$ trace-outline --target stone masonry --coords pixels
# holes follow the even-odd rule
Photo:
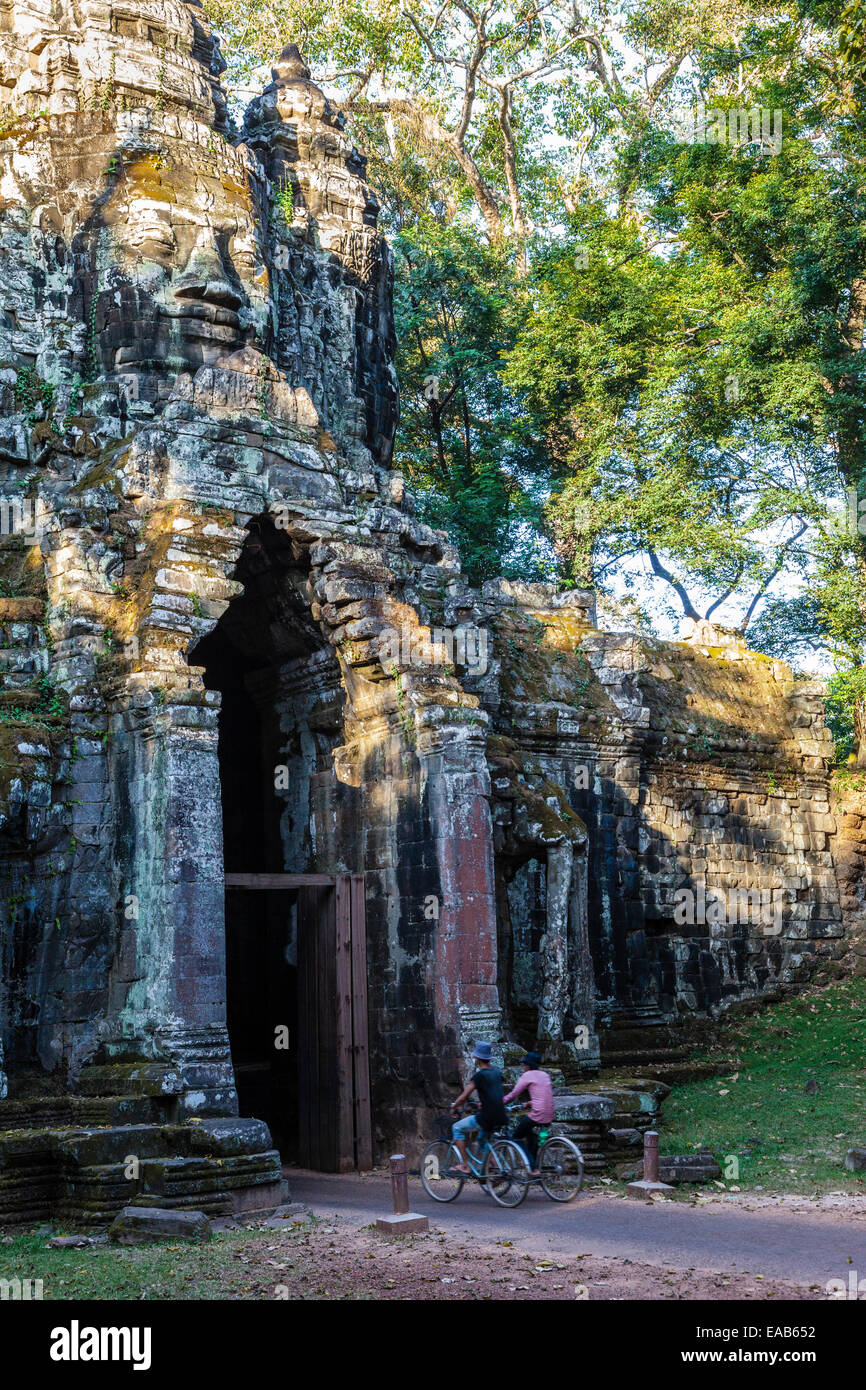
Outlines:
[[[296,1102],[293,1077],[261,1057],[261,1034],[280,1022],[304,921],[280,908],[227,906],[224,873],[365,874],[370,1071],[376,1151],[421,1145],[478,1037],[514,1051],[536,1041],[572,1082],[599,1071],[599,1023],[650,1026],[800,986],[845,954],[845,915],[860,899],[837,884],[837,833],[818,689],[706,626],[679,644],[596,630],[592,595],[497,581],[472,591],[447,536],[423,524],[391,458],[398,413],[389,256],[361,158],[291,44],[230,139],[218,47],[196,0],[54,3],[0,4],[0,674],[0,1220],[63,1213],[103,1221],[127,1205],[256,1210],[281,1200],[281,1153],[255,1109],[260,1101],[274,1130]],[[604,1104],[563,1100],[563,1113],[599,1131]]]

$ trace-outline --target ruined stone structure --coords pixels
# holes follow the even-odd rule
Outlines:
[[[309,927],[302,895],[225,893],[224,874],[364,874],[370,1072],[376,1152],[397,1139],[415,1149],[479,1036],[520,1047],[537,1040],[570,1080],[599,1070],[598,1020],[650,1024],[805,982],[843,934],[819,695],[780,667],[711,632],[671,645],[596,630],[591,595],[499,582],[471,590],[447,537],[423,524],[390,461],[398,413],[388,255],[361,157],[291,46],[234,141],[229,136],[219,52],[196,0],[22,1],[0,7],[0,492],[6,520],[0,543],[0,894],[0,1215],[85,1214],[97,1220],[132,1199],[220,1210],[276,1200],[282,1157],[297,1153],[302,1100],[295,1040],[279,1055],[273,1038],[331,1025],[334,997],[298,981]],[[771,920],[677,922],[675,893],[763,889]]]
[[[843,956],[862,907],[852,887],[845,894],[836,860],[844,858],[849,881],[860,877],[855,848],[841,837],[856,838],[861,820],[834,814],[828,772],[833,747],[824,725],[820,682],[796,681],[786,665],[751,652],[733,635],[697,623],[688,642],[673,643],[592,629],[572,594],[545,597],[536,586],[490,586],[487,609],[503,655],[502,675],[488,677],[481,695],[495,727],[558,789],[565,790],[588,835],[588,914],[598,1022],[632,1027],[694,1015],[717,1015],[739,1000],[766,997],[802,986]]]

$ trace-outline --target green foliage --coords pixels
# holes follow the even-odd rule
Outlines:
[[[84,382],[77,372],[73,377],[70,389],[68,401],[62,422],[62,429],[67,430],[71,425],[74,418],[80,414],[83,401]]]
[[[838,673],[829,680],[825,705],[827,725],[834,740],[837,762],[844,763],[857,751],[858,710],[862,711],[866,703],[866,667],[857,667]]]
[[[860,1033],[866,1002],[866,981],[854,978],[775,1007],[756,1018],[738,1022],[726,1020],[724,1044],[693,1055],[690,1063],[714,1062],[719,1076],[677,1087],[663,1105],[659,1149],[668,1155],[708,1146],[724,1168],[727,1155],[739,1159],[740,1178],[728,1180],[746,1191],[760,1184],[767,1192],[861,1190],[855,1175],[846,1173],[842,1163],[847,1149],[860,1143],[860,1118],[866,1098],[866,1078],[863,1074]],[[809,1078],[819,1083],[814,1093],[804,1091]]]
[[[257,373],[256,399],[258,411],[263,421],[267,421],[269,417],[269,397],[270,393],[269,374],[272,364],[267,354],[262,354]]]
[[[93,380],[98,376],[100,367],[97,338],[96,319],[98,305],[96,295],[92,295],[90,302],[87,318],[85,360],[86,375],[88,380]]]
[[[277,221],[291,227],[294,215],[294,201],[292,189],[290,185],[273,183],[272,188],[272,205],[276,213]]]
[[[395,695],[398,719],[407,743],[410,747],[414,748],[416,744],[416,734],[414,720],[411,708],[407,703],[405,690],[402,676],[395,662],[391,662],[388,670],[395,683]]]
[[[426,520],[447,529],[459,546],[466,571],[476,583],[506,569],[523,577],[541,576],[546,566],[537,531],[541,493],[549,464],[543,427],[503,379],[503,356],[517,332],[521,291],[508,256],[501,248],[486,247],[473,232],[422,218],[395,238],[395,299],[402,420],[395,459],[418,494]]]
[[[42,380],[34,367],[18,368],[14,389],[16,406],[25,416],[27,423],[31,428],[39,421],[43,419],[49,420],[55,405],[55,388],[51,382]]]
[[[738,590],[745,599],[770,587],[782,552],[785,569],[803,571],[810,559],[802,539],[838,497],[841,481],[830,451],[842,428],[862,437],[861,405],[852,417],[850,394],[826,389],[828,380],[845,381],[852,370],[839,335],[835,312],[866,249],[863,197],[846,171],[827,168],[806,137],[786,136],[779,155],[720,145],[680,145],[659,131],[623,152],[623,164],[651,201],[640,220],[628,203],[612,210],[598,201],[587,201],[573,214],[571,244],[556,242],[536,264],[533,309],[509,362],[509,380],[527,392],[557,441],[562,478],[549,514],[563,555],[582,582],[597,580],[618,561],[633,554],[672,561],[682,584],[719,598]]]
[[[110,61],[108,76],[103,83],[99,79],[95,82],[91,98],[91,110],[106,113],[114,102],[115,94],[115,82],[116,60],[113,54]]]
[[[160,111],[164,109],[166,100],[165,91],[166,63],[166,46],[164,42],[159,47],[160,57],[160,64],[158,72],[157,87],[157,92],[154,104],[154,109]]]
[[[45,676],[36,681],[35,688],[38,695],[38,703],[26,707],[6,704],[0,707],[0,723],[5,724],[52,728],[65,724],[68,713],[66,695],[56,687],[49,677]]]

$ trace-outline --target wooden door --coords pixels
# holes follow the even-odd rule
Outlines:
[[[367,1027],[366,953],[363,876],[339,875],[332,887],[306,886],[300,889],[298,920],[298,1031],[299,1102],[299,1160],[302,1166],[321,1171],[352,1171],[372,1168],[372,1156]]]
[[[336,1016],[334,1005],[336,986],[335,893],[332,887],[303,887],[299,893],[297,958],[298,976],[298,1045],[299,1159],[301,1166],[322,1171],[338,1171],[336,1118],[337,1082]]]

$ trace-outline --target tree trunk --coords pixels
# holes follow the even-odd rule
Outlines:
[[[514,236],[516,241],[515,263],[517,271],[521,278],[526,276],[528,269],[525,247],[527,232],[518,180],[516,147],[512,121],[512,90],[510,86],[504,86],[500,89],[499,114],[499,123],[503,138],[505,170]]]
[[[854,727],[857,767],[866,768],[866,698],[855,701],[854,709]]]

